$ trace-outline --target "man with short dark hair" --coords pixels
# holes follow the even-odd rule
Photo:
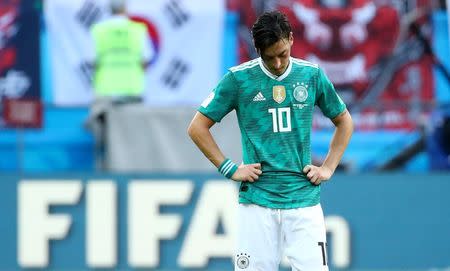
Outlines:
[[[277,11],[262,13],[253,26],[252,31],[255,48],[260,57],[230,69],[207,99],[201,104],[188,129],[188,133],[197,146],[225,177],[241,182],[240,187],[238,213],[239,222],[237,248],[235,255],[235,270],[252,270],[271,271],[278,270],[282,252],[287,256],[293,270],[328,270],[326,252],[326,234],[323,214],[320,204],[320,184],[332,176],[349,142],[353,129],[351,117],[345,105],[337,94],[332,84],[317,65],[290,56],[293,37],[291,26],[285,15]],[[236,110],[242,138],[243,154],[243,163],[239,166],[225,157],[210,133],[210,128],[232,110]],[[315,104],[333,122],[336,127],[327,156],[321,166],[311,165],[310,141],[313,113]]]

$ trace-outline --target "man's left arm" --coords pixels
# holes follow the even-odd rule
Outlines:
[[[308,165],[304,167],[303,171],[307,176],[311,183],[318,185],[323,181],[329,180],[337,167],[350,140],[353,130],[353,122],[350,113],[346,110],[340,114],[336,117],[332,119],[332,121],[336,128],[330,144],[330,147],[327,155],[322,165],[319,167],[312,165]]]

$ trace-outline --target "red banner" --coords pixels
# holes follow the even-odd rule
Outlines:
[[[358,129],[371,129],[382,128],[395,129],[416,127],[422,116],[428,114],[434,98],[434,83],[432,71],[433,59],[429,49],[429,21],[427,17],[429,1],[421,0],[414,1],[364,0],[338,1],[312,0],[256,1],[246,0],[242,1],[232,0],[229,8],[235,10],[240,14],[239,47],[240,60],[244,61],[258,56],[253,47],[250,29],[257,16],[265,11],[276,9],[283,11],[288,17],[293,27],[294,43],[291,52],[292,56],[316,63],[324,70],[349,108],[355,120],[355,124]],[[318,120],[314,123],[318,129],[329,122]]]

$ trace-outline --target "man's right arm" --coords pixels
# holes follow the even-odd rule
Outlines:
[[[218,146],[211,133],[210,128],[216,123],[198,111],[190,123],[188,130],[189,135],[193,141],[201,151],[217,168],[223,163],[226,158]],[[259,175],[262,173],[260,163],[255,163],[257,164],[240,165],[236,171],[231,178],[236,181],[248,181],[253,182],[257,180]]]

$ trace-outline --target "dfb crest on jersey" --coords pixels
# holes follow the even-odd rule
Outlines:
[[[249,267],[250,261],[250,255],[249,255],[246,253],[241,253],[236,256],[237,260],[236,259],[236,264],[239,269],[245,269]]]
[[[308,93],[307,89],[308,85],[303,84],[305,83],[298,84],[300,83],[297,83],[293,92],[294,98],[299,102],[305,102],[308,97]]]
[[[276,85],[278,86],[273,86],[273,98],[276,102],[280,104],[285,100],[286,96],[286,92],[285,87],[281,85]]]

